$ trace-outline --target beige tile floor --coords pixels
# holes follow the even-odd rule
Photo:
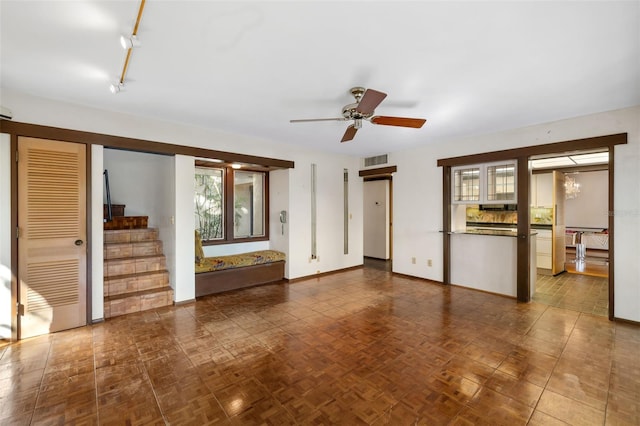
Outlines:
[[[261,424],[482,425],[640,425],[640,325],[611,322],[602,317],[538,303],[520,304],[509,298],[407,278],[369,267],[291,283],[275,284],[202,298],[195,303],[128,315],[89,326],[0,346],[0,425],[57,424],[152,424],[191,425],[214,424],[247,425]]]
[[[537,275],[536,290],[532,299],[536,302],[552,306],[605,317],[608,317],[609,294],[608,285],[608,278],[604,277],[594,276],[566,272],[555,277],[544,275]]]

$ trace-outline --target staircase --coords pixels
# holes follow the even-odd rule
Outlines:
[[[162,246],[162,241],[158,240],[158,230],[153,228],[146,228],[146,223],[144,228],[138,229],[124,229],[104,230],[104,317],[109,318],[136,312],[173,305],[173,291],[169,284],[169,278]]]

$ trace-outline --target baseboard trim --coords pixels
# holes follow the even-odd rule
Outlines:
[[[301,281],[307,280],[311,278],[318,278],[339,273],[346,272],[352,270],[362,269],[365,266],[361,265],[357,265],[351,267],[343,268],[331,271],[324,272],[295,278],[291,279],[287,278],[284,278],[284,281],[288,283],[295,283]]]
[[[640,326],[640,322],[638,321],[631,320],[615,317],[612,319],[616,322],[618,322],[622,323],[636,326]]]
[[[462,288],[468,290],[475,291],[496,296],[498,296],[510,299],[517,300],[518,297],[501,294],[480,289],[473,288],[461,285],[455,284],[450,284],[450,286],[455,287]],[[425,282],[442,286],[446,286],[442,282],[420,277],[394,272],[393,274],[401,277]]]
[[[416,276],[411,275],[392,271],[392,274],[396,276],[408,279],[427,282],[430,283],[445,286],[442,282],[434,280]]]

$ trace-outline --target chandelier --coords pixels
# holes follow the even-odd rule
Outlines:
[[[565,180],[564,184],[565,188],[565,199],[570,200],[568,199],[573,199],[577,198],[577,197],[580,192],[580,184],[576,182],[574,178],[570,177],[569,175],[565,175]]]

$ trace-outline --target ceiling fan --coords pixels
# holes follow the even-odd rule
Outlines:
[[[343,117],[335,118],[303,119],[298,119],[290,120],[290,123],[324,121],[345,121],[352,120],[355,122],[348,126],[340,142],[346,142],[353,139],[358,129],[362,128],[362,120],[367,120],[374,124],[415,128],[421,128],[427,119],[384,116],[374,116],[374,109],[386,98],[387,94],[371,89],[366,89],[362,87],[354,87],[349,91],[355,98],[356,102],[343,107],[342,112]]]

